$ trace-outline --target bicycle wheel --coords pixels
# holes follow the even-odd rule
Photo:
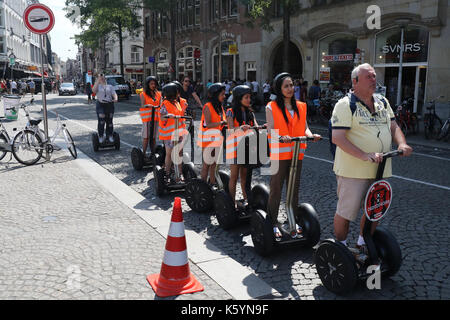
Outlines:
[[[0,135],[0,145],[5,145],[5,147],[8,143],[8,140],[6,136],[2,133]],[[7,152],[8,151],[0,151],[0,160],[2,160],[5,156]]]
[[[407,136],[408,132],[408,127],[405,121],[403,120],[397,120],[398,125],[402,131],[405,137]]]
[[[426,115],[424,120],[425,126],[425,135],[426,139],[433,139],[437,138],[438,135],[441,127],[442,127],[442,122],[440,118],[438,116],[434,115]]]
[[[12,146],[12,152],[17,161],[25,165],[32,165],[39,161],[42,155],[44,148],[41,137],[36,132],[29,130],[23,130],[17,134],[14,138]]]
[[[439,135],[437,139],[440,140],[442,140],[448,136],[450,130],[450,124],[449,120],[447,120],[444,125],[440,131]],[[1,156],[0,159],[1,161]]]
[[[67,147],[73,158],[76,159],[77,157],[77,152],[75,144],[72,137],[67,128],[66,129],[65,127],[63,132],[66,138],[66,141]]]
[[[412,114],[410,118],[410,127],[413,134],[415,134],[419,133],[419,122],[416,114]]]

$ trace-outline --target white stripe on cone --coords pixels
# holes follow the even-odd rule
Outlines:
[[[179,252],[173,252],[166,250],[165,251],[164,258],[163,260],[164,264],[168,265],[169,266],[183,266],[187,264],[188,263],[188,259],[187,250],[186,250]]]
[[[184,237],[185,235],[185,231],[184,222],[171,222],[171,224],[169,230],[168,235],[172,237]]]

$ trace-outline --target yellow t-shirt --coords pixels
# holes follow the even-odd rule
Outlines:
[[[348,96],[341,99],[335,105],[331,119],[333,130],[340,129],[345,129],[347,139],[357,147],[365,152],[387,152],[391,150],[392,137],[390,128],[391,122],[395,117],[388,101],[384,98],[386,102],[386,108],[381,97],[374,95],[374,104],[376,115],[372,115],[367,106],[355,96],[356,100],[356,111],[352,114],[350,107],[350,100]],[[374,179],[376,175],[378,164],[356,158],[337,147],[333,169],[336,175],[346,177],[353,178]],[[392,176],[391,159],[388,159],[386,165],[383,178]]]

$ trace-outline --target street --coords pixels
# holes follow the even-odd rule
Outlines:
[[[449,244],[450,222],[450,148],[438,148],[411,144],[415,152],[410,158],[393,158],[393,177],[389,179],[393,189],[393,202],[388,215],[383,219],[381,224],[395,234],[402,251],[403,261],[400,271],[391,279],[383,280],[379,290],[369,290],[362,285],[346,299],[450,299],[450,248]],[[269,258],[261,258],[254,251],[248,225],[242,225],[230,231],[221,230],[214,215],[193,213],[183,199],[182,204],[186,228],[197,233],[279,292],[282,299],[344,299],[327,291],[322,285],[313,262],[313,251],[300,248],[281,250]],[[131,165],[130,153],[132,146],[141,147],[141,122],[138,110],[139,106],[137,97],[117,103],[114,116],[114,129],[120,134],[121,144],[120,151],[113,150],[93,152],[90,133],[97,131],[97,118],[94,104],[88,105],[86,96],[80,94],[72,97],[61,97],[50,93],[47,97],[50,130],[55,126],[56,111],[65,122],[78,148],[113,175],[154,204],[155,208],[170,212],[175,196],[183,197],[182,192],[159,198],[155,195],[152,183],[153,177],[151,172],[136,172]],[[336,206],[336,179],[332,169],[332,159],[328,139],[308,144],[302,171],[300,189],[300,201],[312,204],[319,215],[322,240],[333,237],[333,218]],[[359,222],[351,224],[351,234],[347,240],[350,245],[355,245],[359,229]],[[26,232],[16,234],[18,250],[26,247]],[[256,170],[253,182],[269,184],[270,176],[262,175]],[[37,94],[34,108],[30,109],[35,117],[43,117],[38,112],[42,97]],[[15,284],[4,283],[0,274],[0,288],[7,290]],[[128,237],[130,250],[136,245],[138,237]],[[0,164],[0,173],[9,171],[4,159]],[[316,129],[311,130],[326,137],[324,128]],[[6,220],[0,223],[0,229],[10,228]],[[257,114],[259,122],[264,121],[264,111]],[[71,177],[71,184],[83,183],[75,177]],[[123,223],[117,211],[117,224]],[[218,294],[215,298],[222,299],[229,296]],[[285,217],[284,200],[280,209]],[[5,123],[9,131],[14,123]],[[77,228],[74,223],[63,228]],[[76,196],[77,202],[88,200]],[[145,225],[138,231],[145,234]],[[111,234],[117,226],[111,224]],[[15,166],[15,170],[20,171],[20,166]],[[131,254],[129,258],[139,258]],[[282,200],[286,196],[283,190]],[[82,217],[86,212],[79,212]],[[91,257],[94,262],[98,257]],[[127,283],[132,286],[137,284]]]

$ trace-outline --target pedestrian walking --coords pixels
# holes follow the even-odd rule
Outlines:
[[[300,101],[306,103],[307,101],[308,87],[308,83],[307,81],[303,81],[305,82],[301,83],[300,96]]]
[[[270,81],[268,78],[264,84],[263,83],[263,88],[264,104],[266,106],[270,99],[270,87],[271,89]]]
[[[92,102],[92,87],[90,82],[88,82],[85,87],[85,92],[87,96],[88,100],[88,104],[91,104]]]
[[[35,91],[35,82],[31,79],[28,84],[29,88],[30,88],[30,92],[32,96],[33,97],[34,97]]]

